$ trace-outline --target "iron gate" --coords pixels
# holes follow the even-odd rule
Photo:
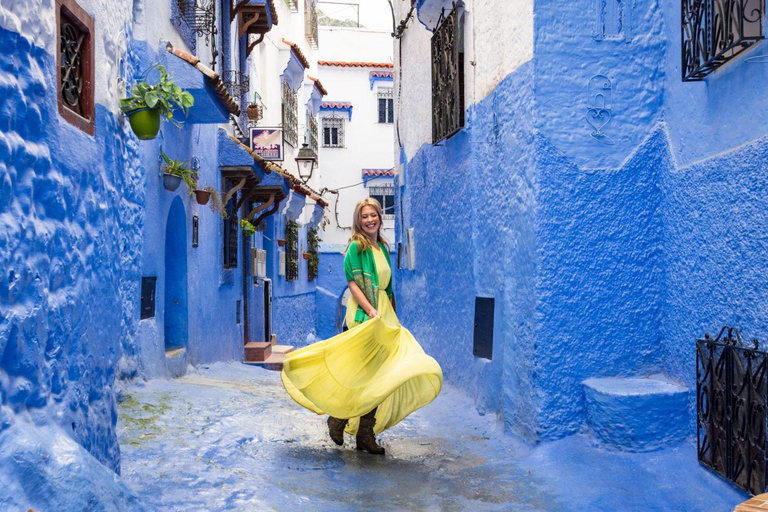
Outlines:
[[[766,369],[768,361],[768,353],[760,350],[757,340],[753,340],[751,347],[743,344],[737,329],[725,326],[714,340],[706,333],[704,339],[697,340],[697,419],[698,461],[708,467],[750,494],[754,495],[766,492],[766,405],[768,398],[768,387],[766,381]]]

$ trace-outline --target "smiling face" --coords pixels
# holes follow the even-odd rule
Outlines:
[[[366,204],[361,210],[360,215],[360,219],[363,230],[372,240],[376,240],[381,223],[380,217],[375,207]]]

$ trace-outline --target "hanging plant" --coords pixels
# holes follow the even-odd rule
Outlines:
[[[318,235],[318,230],[315,228],[310,228],[307,232],[307,237],[308,253],[307,261],[308,269],[308,280],[312,280],[316,278],[318,274],[319,262],[319,244],[322,240]]]
[[[246,219],[242,219],[240,222],[240,226],[242,230],[244,235],[249,236],[253,235],[256,231],[256,226]]]
[[[172,159],[165,154],[161,148],[160,154],[164,162],[162,168],[162,169],[165,174],[177,177],[184,181],[190,195],[194,194],[197,183],[197,171],[188,168],[186,162]]]

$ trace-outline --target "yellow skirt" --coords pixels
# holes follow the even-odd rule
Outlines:
[[[385,292],[381,292],[379,303],[381,316],[363,323],[330,339],[321,341],[288,354],[281,375],[286,390],[298,404],[318,414],[328,414],[336,418],[349,419],[346,430],[350,434],[356,434],[361,416],[376,408],[374,432],[379,433],[398,423],[412,412],[430,403],[440,393],[443,378],[439,364],[425,352],[407,329],[401,326]]]

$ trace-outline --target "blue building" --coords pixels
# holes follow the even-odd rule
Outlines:
[[[116,436],[116,379],[156,378],[184,374],[188,366],[217,361],[243,361],[248,342],[303,343],[314,328],[315,267],[301,253],[317,254],[311,239],[323,216],[326,203],[289,171],[298,152],[297,95],[310,64],[297,45],[272,45],[280,36],[306,38],[305,47],[317,46],[316,23],[308,22],[315,3],[300,11],[295,4],[265,0],[206,2],[101,2],[61,0],[52,5],[39,2],[1,7],[0,37],[6,50],[0,74],[3,89],[0,131],[0,270],[0,430],[7,440],[18,432],[40,441],[55,432],[75,441],[108,467],[119,472],[120,457]],[[139,140],[120,109],[120,100],[142,79],[154,84],[159,75],[156,64],[164,66],[176,84],[193,95],[194,105],[178,127],[165,122],[154,139]],[[291,100],[292,138],[287,142],[280,162],[269,162],[249,147],[245,129],[269,122],[289,128],[284,117],[263,119],[266,106],[279,114],[286,99]],[[197,171],[197,180],[188,186],[163,175],[163,154]],[[305,127],[309,133],[322,90],[322,85],[309,86]],[[206,205],[193,189],[213,191]],[[242,220],[251,220],[253,231],[241,227]],[[277,34],[278,16],[286,28]],[[258,47],[267,37],[270,49]]]
[[[624,449],[644,449],[635,443],[643,436],[663,433],[654,447],[686,437],[696,438],[697,338],[715,337],[724,325],[736,327],[748,338],[768,339],[765,193],[768,187],[765,116],[768,95],[759,85],[768,70],[761,34],[766,15],[758,1],[734,16],[718,15],[719,2],[701,2],[701,9],[710,9],[712,27],[689,2],[609,1],[457,2],[422,0],[400,7],[399,20],[414,16],[398,33],[395,56],[400,161],[396,201],[399,211],[398,242],[407,258],[396,278],[401,319],[443,366],[447,379],[476,393],[478,409],[502,415],[508,428],[533,441],[555,439],[587,429]],[[633,427],[605,421],[610,411],[591,413],[595,378],[610,384],[608,392],[617,401],[636,377],[663,387],[669,383],[686,404],[655,434],[643,431],[647,418]],[[644,414],[653,406],[637,402],[633,414]],[[422,70],[431,68],[431,88]]]

